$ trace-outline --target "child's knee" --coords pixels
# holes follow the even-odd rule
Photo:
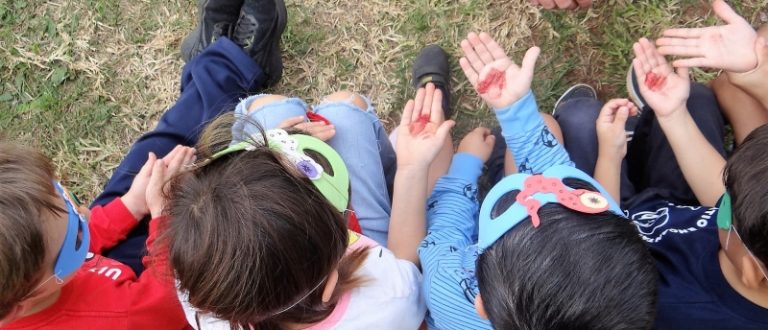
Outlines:
[[[249,105],[248,110],[249,113],[259,108],[274,102],[284,100],[288,97],[281,95],[264,95],[256,99]]]
[[[358,94],[352,92],[346,91],[337,91],[327,96],[323,99],[322,103],[340,102],[348,102],[352,104],[361,110],[365,111],[368,107],[368,103],[365,98]]]

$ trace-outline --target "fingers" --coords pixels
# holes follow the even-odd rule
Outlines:
[[[323,122],[305,122],[294,126],[294,128],[298,129],[312,136],[321,140],[326,141],[334,136],[335,136],[335,126],[333,125],[326,124]]]
[[[157,157],[153,152],[149,152],[147,161],[145,163],[141,168],[138,174],[137,173],[137,177],[148,177],[151,173],[151,169],[153,168],[154,164],[157,159]]]
[[[563,9],[572,9],[576,8],[577,4],[572,0],[555,0],[556,4],[557,4],[558,8]]]
[[[462,57],[459,61],[459,64],[462,70],[472,86],[475,88],[477,87],[478,76],[478,72],[473,68],[466,57]]]
[[[455,121],[451,120],[448,120],[440,124],[435,134],[436,138],[441,141],[445,141],[445,140],[449,135],[451,130],[455,125]]]
[[[552,0],[538,0],[539,5],[545,8],[546,9],[552,9],[556,7],[556,3]]]
[[[414,122],[419,121],[418,120],[421,115],[421,111],[423,107],[423,105],[425,101],[426,89],[424,88],[419,88],[417,91],[415,99],[414,108],[414,109],[411,116],[411,122]]]
[[[666,30],[661,34],[665,37],[678,38],[695,39],[700,37],[704,33],[706,28],[678,28],[674,29],[670,29]]]
[[[624,127],[628,118],[630,114],[630,108],[626,106],[622,106],[618,108],[618,109],[615,116],[614,124],[618,126]]]
[[[482,32],[479,36],[480,40],[485,44],[485,46],[492,56],[494,60],[505,58],[507,58],[507,55],[505,51],[488,33]]]
[[[721,0],[717,0],[712,4],[714,12],[717,16],[727,23],[731,24],[732,23],[739,23],[743,22],[746,23],[746,21],[733,10],[728,4]]]
[[[577,2],[580,8],[590,8],[592,5],[592,0],[577,0]]]
[[[694,58],[680,59],[673,61],[673,66],[678,68],[683,67],[710,67],[709,62],[706,58],[702,57],[698,57]]]
[[[425,87],[426,92],[425,92],[423,104],[421,108],[415,108],[418,110],[420,109],[420,113],[419,118],[430,118],[430,112],[432,108],[435,91],[436,89],[434,84],[428,83]]]
[[[689,69],[688,67],[679,67],[676,72],[678,76],[686,81],[690,80]]]
[[[657,49],[659,53],[665,55],[679,56],[692,57],[698,57],[704,55],[701,50],[695,47],[681,46],[661,46]]]
[[[170,159],[164,159],[167,169],[165,175],[169,177],[177,174],[182,167],[191,157],[194,149],[186,147],[181,147],[179,152]]]
[[[278,124],[278,128],[284,129],[293,127],[297,125],[305,122],[304,116],[295,116],[297,117],[292,117],[285,120]]]
[[[409,126],[412,121],[412,116],[414,108],[414,101],[409,99],[404,108],[401,119],[400,126]]]
[[[472,46],[470,42],[466,39],[461,41],[460,46],[465,56],[464,56],[467,60],[469,65],[478,73],[483,68],[485,64],[478,55],[474,48]]]
[[[470,32],[467,37],[467,39],[471,45],[480,60],[485,64],[489,63],[494,61],[494,57],[493,57],[488,49],[487,49],[485,44],[476,33]]]
[[[443,95],[441,90],[436,89],[432,100],[432,106],[430,110],[430,121],[434,123],[442,123],[444,120],[444,110],[442,107],[442,101]]]
[[[758,61],[758,66],[763,64],[767,59],[768,61],[768,43],[766,39],[762,37],[760,37],[756,40],[755,45],[755,51],[757,55]]]
[[[536,62],[540,53],[540,48],[534,46],[527,50],[525,55],[521,64],[521,69],[526,75],[533,76]]]

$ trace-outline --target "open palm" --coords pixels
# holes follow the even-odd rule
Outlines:
[[[684,57],[673,62],[675,67],[705,67],[725,70],[735,72],[745,72],[754,69],[757,64],[757,57],[754,51],[754,47],[757,34],[750,24],[722,0],[713,2],[713,8],[718,17],[728,24],[724,25],[703,28],[673,29],[664,31],[663,37],[658,39],[656,43],[659,47],[659,52],[664,55],[671,55]]]
[[[533,47],[527,51],[520,66],[516,65],[506,54],[504,50],[486,33],[477,34],[473,32],[468,34],[467,38],[460,43],[464,56],[459,62],[461,67],[471,84],[487,104],[495,109],[505,108],[523,97],[530,89],[534,71],[535,63],[540,51],[538,47]]]
[[[632,46],[636,57],[633,61],[633,67],[638,77],[641,94],[659,118],[669,116],[675,112],[685,108],[690,92],[690,81],[687,67],[681,67],[675,72],[672,67],[648,39],[642,38]]]
[[[431,164],[443,146],[449,133],[455,122],[451,120],[445,121],[442,106],[442,93],[435,88],[434,84],[430,83],[417,91],[415,100],[408,100],[403,112],[397,135],[396,150],[398,168],[413,166],[427,167]]]

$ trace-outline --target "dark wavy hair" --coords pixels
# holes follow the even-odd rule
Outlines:
[[[657,271],[652,258],[635,227],[630,221],[607,211],[599,214],[587,214],[573,211],[562,206],[549,204],[539,209],[540,225],[537,229],[527,219],[505,234],[478,257],[476,269],[479,289],[485,309],[495,329],[649,329],[654,321],[657,290]],[[593,187],[580,180],[566,180],[566,185],[576,186],[595,191]],[[515,192],[499,201],[514,202]]]

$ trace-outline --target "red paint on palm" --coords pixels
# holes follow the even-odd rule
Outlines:
[[[656,92],[661,90],[664,86],[666,82],[666,77],[661,76],[652,72],[648,72],[645,77],[645,83],[646,87],[652,91]]]
[[[429,122],[430,118],[426,115],[421,115],[416,121],[410,124],[409,129],[411,135],[417,135],[421,133]]]
[[[491,69],[483,80],[478,83],[477,87],[477,91],[481,94],[485,94],[489,92],[492,87],[500,91],[505,88],[505,73],[502,71],[494,69]]]

